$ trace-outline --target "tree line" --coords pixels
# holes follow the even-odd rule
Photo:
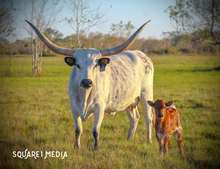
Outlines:
[[[193,41],[189,41],[184,39],[180,39],[176,40],[176,39],[172,37],[168,37],[161,40],[155,39],[147,39],[141,38],[136,40],[129,48],[131,50],[139,50],[149,55],[158,54],[179,54],[177,55],[186,54],[217,54],[218,46],[210,43]],[[81,44],[80,48],[91,48],[102,49],[111,48],[123,43],[128,39],[123,36],[115,36],[114,33],[104,34],[100,32],[90,32],[87,37],[81,35]],[[14,42],[10,43],[6,42],[4,46],[1,46],[0,54],[24,55],[28,55],[32,54],[31,38],[24,39],[18,39]],[[75,45],[78,40],[76,34],[70,35],[62,38],[63,35],[58,30],[54,30],[49,27],[44,33],[52,42],[60,46],[67,48],[75,49]],[[42,56],[57,55],[49,49],[44,45],[42,48]],[[34,38],[33,43],[34,44],[36,43]]]
[[[18,39],[14,33],[16,27],[14,23],[18,14],[22,14],[26,19],[32,23],[53,42],[58,45],[63,47],[75,49],[80,48],[89,48],[104,49],[117,46],[127,40],[134,31],[134,27],[129,20],[126,24],[121,21],[118,23],[112,23],[111,30],[107,35],[100,32],[90,32],[90,29],[95,26],[99,27],[108,20],[107,15],[108,9],[104,9],[100,6],[93,8],[91,8],[88,0],[56,0],[52,1],[48,0],[22,0],[18,2],[11,0],[1,0],[0,5],[0,54],[8,54],[12,55],[21,54],[32,54],[32,73],[41,73],[42,56],[55,55],[55,54],[45,47],[33,30],[28,24],[24,24],[26,30],[29,34],[31,38],[22,39]],[[151,38],[145,39],[146,38],[137,39],[129,49],[141,50],[143,52],[147,54],[205,54],[203,53],[219,55],[220,33],[220,1],[216,0],[206,1],[208,0],[176,0],[175,4],[168,7],[165,12],[169,14],[170,20],[174,22],[175,30],[170,32],[163,32],[164,38],[161,40]],[[65,37],[57,30],[50,28],[58,22],[66,22],[74,31],[76,33]],[[64,10],[71,14],[69,18],[58,18]],[[16,39],[16,41],[11,42],[9,39]]]

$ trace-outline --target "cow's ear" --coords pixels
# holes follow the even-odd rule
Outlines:
[[[155,103],[153,103],[153,102],[148,100],[147,103],[152,107],[154,107]]]
[[[110,59],[108,58],[102,58],[98,60],[98,65],[102,65],[105,64],[105,65],[110,63]]]
[[[166,103],[166,106],[169,107],[172,105],[173,105],[173,101],[168,101],[170,102]]]
[[[70,66],[72,66],[76,64],[76,60],[73,58],[69,57],[65,57],[64,59],[66,63]]]

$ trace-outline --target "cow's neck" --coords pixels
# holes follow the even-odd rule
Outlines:
[[[90,89],[80,89],[79,92],[81,99],[80,106],[79,104],[82,114],[83,115],[84,115],[88,113],[88,108],[93,102],[93,100],[95,96],[94,92],[95,88],[94,86]]]

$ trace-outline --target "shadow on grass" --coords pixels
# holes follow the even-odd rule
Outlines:
[[[189,142],[193,143],[201,139],[201,137],[196,136],[192,136],[186,135],[185,137],[184,135],[184,140]]]
[[[185,102],[184,104],[179,106],[179,108],[190,108],[194,109],[199,108],[210,108],[208,107],[203,103],[199,102],[198,102],[194,100],[186,100],[186,104]]]
[[[6,147],[10,149],[14,148],[16,144],[15,143],[11,141],[7,141],[1,140],[0,142],[0,146],[5,148]]]
[[[205,136],[205,138],[213,140],[220,140],[220,135],[216,133],[206,132],[207,133],[203,133],[201,134]]]
[[[19,140],[17,141],[3,141],[2,144],[6,146],[7,146],[11,147],[8,145],[14,145],[20,147],[21,149],[25,149],[29,143],[30,142],[28,142],[24,140]]]
[[[220,66],[218,66],[210,69],[193,68],[195,69],[191,70],[175,70],[178,72],[207,72],[216,71],[220,71]]]
[[[187,156],[187,161],[190,163],[194,164],[195,168],[203,169],[204,168],[220,168],[220,164],[219,161],[216,160],[216,161],[205,159],[197,159],[191,155]]]

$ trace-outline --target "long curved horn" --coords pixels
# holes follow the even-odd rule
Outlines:
[[[45,45],[53,51],[59,54],[71,56],[73,56],[73,54],[75,50],[71,49],[62,48],[58,46],[53,43],[41,32],[31,23],[29,21],[25,20],[34,30],[39,37],[44,43]]]
[[[116,47],[109,49],[100,50],[101,55],[103,56],[107,56],[117,54],[124,51],[125,50],[134,42],[140,33],[151,20],[148,21],[139,28],[127,41],[120,45]]]

